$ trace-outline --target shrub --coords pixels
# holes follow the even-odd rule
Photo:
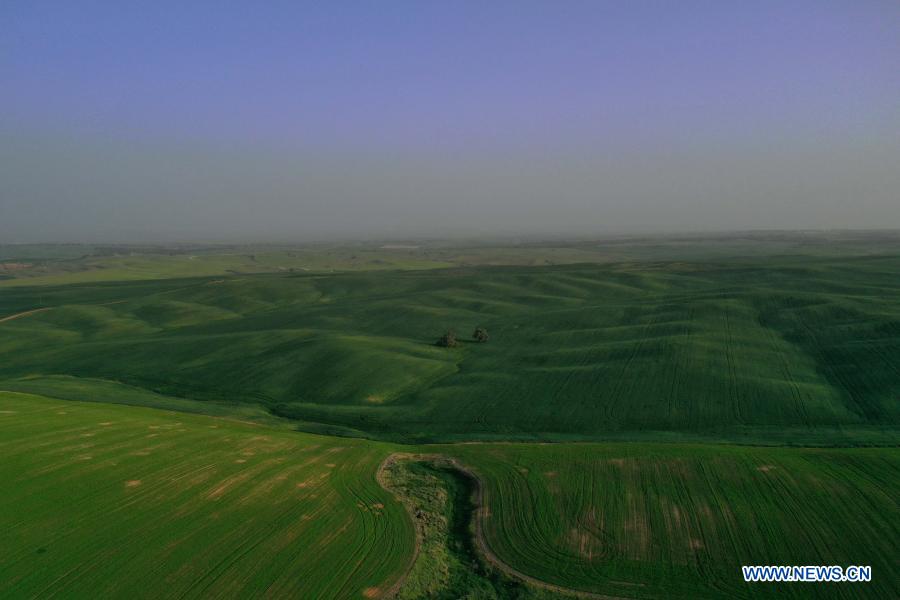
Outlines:
[[[444,347],[454,347],[458,345],[458,341],[455,332],[452,330],[448,330],[445,334],[440,337],[436,343],[437,346]]]

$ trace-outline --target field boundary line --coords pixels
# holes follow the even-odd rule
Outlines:
[[[28,310],[1,318],[0,319],[0,323],[24,317],[41,312],[45,311],[50,310],[51,307],[43,307],[45,308],[40,308]]]

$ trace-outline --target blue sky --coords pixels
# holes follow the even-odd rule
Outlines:
[[[0,240],[245,236],[294,240],[335,236],[476,233],[574,233],[772,227],[900,227],[900,189],[895,171],[900,125],[900,4],[893,2],[316,2],[9,2],[0,5],[0,157],[6,166],[0,168]]]

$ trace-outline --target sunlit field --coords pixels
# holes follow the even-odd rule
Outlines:
[[[317,598],[375,597],[387,592],[403,574],[412,554],[414,538],[410,521],[401,508],[375,481],[374,472],[388,452],[376,444],[274,430],[233,420],[114,405],[78,403],[0,391],[0,478],[4,485],[0,505],[0,597],[139,597],[220,598],[258,596]]]

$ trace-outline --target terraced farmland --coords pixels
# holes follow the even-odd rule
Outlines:
[[[400,505],[375,483],[374,472],[387,452],[376,443],[305,435],[226,420],[123,406],[71,402],[0,391],[0,482],[0,598],[109,597],[227,598],[257,596],[309,598],[358,598],[380,596],[396,583],[405,570],[413,550],[412,526]]]
[[[485,444],[432,447],[431,451],[454,456],[474,469],[484,486],[483,538],[499,559],[522,573],[548,583],[612,596],[634,598],[739,598],[784,597],[889,598],[900,596],[900,580],[896,577],[900,535],[900,451],[896,449],[814,449],[756,448],[730,446],[615,443],[611,444]],[[873,581],[866,584],[744,584],[740,565],[831,565],[872,565]]]

